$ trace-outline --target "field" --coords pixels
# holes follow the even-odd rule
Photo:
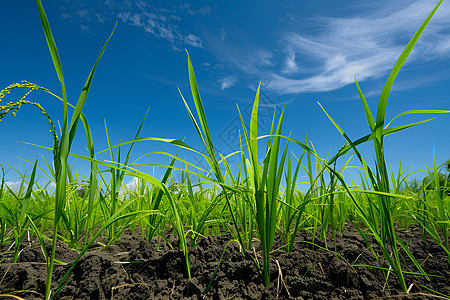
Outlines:
[[[8,86],[0,92],[0,101],[11,101],[0,107],[0,120],[17,113],[24,106],[34,106],[47,121],[53,138],[52,147],[38,146],[53,152],[53,161],[31,162],[31,174],[17,172],[23,178],[18,188],[6,185],[4,165],[0,190],[0,297],[15,299],[181,299],[370,299],[381,298],[450,299],[450,161],[433,163],[433,167],[424,169],[427,176],[418,180],[406,169],[394,170],[386,165],[384,137],[432,120],[428,119],[394,127],[385,118],[389,95],[397,75],[442,1],[440,1],[408,43],[393,68],[381,92],[376,113],[372,112],[355,78],[370,133],[353,141],[319,102],[325,114],[347,142],[338,152],[322,159],[308,140],[302,141],[283,134],[284,108],[279,117],[274,114],[269,135],[258,135],[259,86],[249,121],[238,111],[241,127],[239,132],[240,148],[232,153],[216,153],[214,133],[210,131],[191,60],[187,52],[189,79],[193,102],[180,91],[180,95],[204,148],[195,150],[184,140],[139,136],[145,119],[141,122],[134,139],[113,146],[106,130],[110,160],[98,160],[87,117],[81,112],[87,99],[96,68],[114,31],[109,36],[88,77],[77,102],[73,105],[68,102],[65,82],[57,48],[42,3],[36,0],[48,46],[61,87],[61,97],[45,88],[26,81]],[[134,144],[159,142],[173,146],[174,153],[158,152],[172,160],[168,165],[142,163],[132,157]],[[28,101],[27,96],[38,91],[52,95],[61,101],[65,117],[58,131],[53,120],[41,104]],[[82,124],[89,156],[72,153],[71,147],[76,135],[82,134]],[[359,161],[359,178],[350,181],[342,176],[351,158],[350,153]],[[75,173],[68,160],[74,157],[90,163],[90,173],[85,176]],[[372,142],[376,161],[374,168],[359,151],[359,145]],[[422,113],[447,114],[449,110],[408,110],[393,118]],[[201,157],[207,168],[181,158],[180,151]],[[142,171],[145,167],[154,167],[164,171],[161,179]],[[124,178],[134,178],[135,187],[130,188],[124,184]],[[47,177],[47,185],[37,179],[38,170]],[[22,90],[20,100],[8,100]],[[237,162],[238,168],[230,167],[230,161]],[[299,183],[308,185],[305,190],[299,189]],[[299,180],[303,175],[308,179],[306,183]]]

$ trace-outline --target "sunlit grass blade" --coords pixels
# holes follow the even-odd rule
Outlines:
[[[428,23],[442,2],[440,1],[422,24],[419,29],[414,35],[405,48],[395,64],[382,90],[378,104],[375,127],[370,110],[359,86],[357,82],[356,83],[364,108],[368,124],[371,129],[372,133],[368,138],[373,140],[376,158],[376,176],[370,176],[374,190],[388,193],[390,192],[389,178],[384,155],[383,139],[385,135],[411,127],[420,123],[418,122],[394,128],[390,131],[385,128],[385,117],[388,98],[395,79],[404,63],[411,52]],[[397,245],[398,241],[398,237],[395,233],[391,202],[390,197],[379,195],[377,198],[380,211],[381,221],[380,223],[381,227],[380,237],[378,241],[383,251],[386,260],[388,260],[394,272],[397,276],[400,282],[403,292],[407,292],[407,289],[402,270]],[[328,117],[354,150],[361,162],[363,162],[361,155],[356,150],[356,143],[351,141],[350,139],[325,110],[324,111]],[[386,242],[389,244],[392,250],[393,259],[390,258],[386,248]],[[345,145],[332,160],[336,159],[345,152]],[[371,170],[365,165],[365,170]]]
[[[397,118],[405,115],[414,114],[435,114],[446,113],[450,113],[450,111],[448,110],[428,110],[422,109],[424,110],[409,110],[401,113],[397,115],[393,118],[391,120],[385,127],[386,130],[390,124]],[[433,118],[431,119],[426,120],[423,122],[430,120],[435,119]],[[387,131],[383,132],[387,134]]]
[[[56,72],[61,85],[63,97],[64,119],[59,147],[55,150],[54,161],[56,185],[55,200],[55,212],[53,230],[52,252],[50,257],[50,261],[47,262],[47,278],[45,296],[46,300],[50,297],[50,293],[57,236],[58,225],[62,215],[66,201],[66,180],[69,173],[69,169],[67,161],[70,151],[71,144],[75,136],[78,121],[92,82],[93,76],[97,65],[109,40],[109,37],[98,57],[83,88],[72,116],[70,127],[68,125],[68,104],[65,84],[60,60],[56,44],[54,40],[46,14],[40,0],[36,0],[37,5],[43,29]]]
[[[80,118],[81,113],[85,103],[92,84],[93,79],[95,71],[100,60],[109,42],[109,41],[113,34],[117,25],[117,21],[108,38],[105,43],[92,68],[84,86],[81,92],[72,115],[71,121],[69,129],[69,143],[68,147],[70,148],[72,142],[75,137],[78,122]]]
[[[19,218],[19,222],[20,226],[23,226],[25,221],[26,215],[28,208],[33,189],[33,188],[35,181],[37,165],[37,159],[34,165],[28,185],[27,190],[23,200],[21,213]]]
[[[94,206],[95,198],[97,187],[97,174],[98,168],[96,162],[90,162],[89,184],[87,188],[88,192],[88,202],[87,217],[84,228],[86,233],[85,236],[85,245],[88,241],[88,233],[93,223],[92,221],[92,217],[94,210]],[[87,141],[87,145],[90,157],[94,159],[96,158],[93,139],[89,124],[84,114],[80,114],[80,118],[83,124]]]
[[[359,85],[355,75],[355,81],[358,91],[359,95],[363,105],[364,110],[369,127],[373,133],[374,129],[375,131],[375,125],[376,125],[371,111]]]
[[[440,0],[416,32],[407,45],[396,62],[382,90],[378,104],[376,120],[376,130],[382,130],[384,127],[384,123],[387,104],[390,92],[394,82],[398,74],[415,45],[431,19],[443,1],[444,0]]]
[[[193,67],[188,53],[186,50],[188,61],[188,69],[191,91],[194,102],[201,127],[203,131],[200,131],[199,127],[186,102],[183,97],[184,102],[191,118],[201,139],[204,144],[209,156],[208,158],[205,157],[208,163],[218,182],[220,182],[222,189],[227,189],[216,155],[203,106],[202,101],[200,97]],[[243,244],[241,235],[237,224],[235,215],[230,202],[230,199],[226,195],[226,201],[228,209],[230,213],[231,218],[240,242],[242,246]]]
[[[204,137],[207,147],[207,149],[210,155],[215,157],[215,153],[213,144],[206,117],[198,88],[196,81],[194,70],[188,52],[186,51],[188,58],[188,68],[191,91],[194,102],[197,112],[199,119],[199,121],[203,131]]]
[[[259,174],[259,166],[257,148],[257,122],[259,102],[260,91],[260,87],[261,83],[259,83],[254,102],[250,122],[250,139],[248,143],[251,145],[248,149],[249,149],[249,156],[254,170],[254,174]],[[255,181],[255,189],[258,189],[258,183],[259,182]],[[241,119],[242,121],[242,116]]]
[[[330,164],[334,163],[336,159],[344,155],[351,149],[355,149],[356,146],[375,139],[377,133],[373,132],[362,137],[354,141],[352,141],[351,145],[347,144],[341,147],[336,155],[331,158],[328,162]],[[387,128],[383,130],[382,135],[383,137],[392,134],[418,125],[423,124],[432,120],[436,118],[432,118],[420,121],[391,128]],[[326,112],[324,108],[322,108],[330,119],[330,115]],[[344,132],[338,125],[339,128],[338,130]],[[337,125],[334,121],[335,126]],[[349,140],[348,136],[347,137]]]
[[[290,146],[289,144],[288,154],[287,171],[285,175],[286,189],[284,194],[285,202],[288,205],[283,205],[282,222],[284,227],[286,247],[287,251],[292,250],[288,247],[291,243],[291,241],[296,236],[292,234],[292,228],[293,216],[295,213],[292,208],[295,204],[294,196],[296,191],[297,179],[305,152],[303,150],[302,154],[298,160],[293,177],[292,174],[292,167]]]
[[[151,215],[149,218],[149,223],[150,227],[148,237],[149,241],[151,242],[156,230],[156,224],[158,216],[156,215]],[[158,210],[164,194],[164,190],[160,189],[158,189],[155,199],[153,200],[151,204],[151,208],[154,210]],[[168,166],[161,181],[162,184],[167,184],[169,177],[170,176],[172,172],[172,168],[177,158],[173,157],[170,163],[169,168]],[[178,149],[176,156],[177,154],[178,156],[179,150]]]
[[[438,170],[435,157],[434,148],[433,149],[433,173],[429,175],[434,181],[435,190],[435,194],[437,202],[437,216],[438,226],[442,232],[444,241],[443,243],[448,250],[450,250],[449,239],[449,234],[448,230],[449,226],[448,222],[450,221],[450,213],[446,209],[446,205],[444,199],[445,195],[444,193],[447,183],[444,176],[443,184],[441,181],[441,175]],[[450,261],[450,255],[449,257],[449,263]]]

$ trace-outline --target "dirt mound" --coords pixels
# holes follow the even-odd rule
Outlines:
[[[351,266],[356,264],[378,266],[377,262],[363,240],[352,226],[347,226],[342,235],[337,234],[335,244],[331,232],[327,237],[327,245],[316,238],[313,247],[311,233],[301,231],[296,238],[294,250],[288,253],[281,249],[273,251],[271,269],[272,282],[269,289],[265,288],[254,260],[256,251],[242,253],[237,243],[233,242],[228,245],[223,258],[206,299],[371,299],[401,294],[400,287],[394,274],[390,275],[387,284],[381,271],[374,268]],[[105,248],[94,248],[79,261],[71,273],[71,282],[58,294],[58,299],[202,299],[229,239],[226,235],[199,238],[197,247],[190,249],[192,279],[187,279],[184,259],[181,252],[172,250],[164,241],[160,243],[155,239],[150,243],[141,237],[138,231],[133,234],[126,230],[119,242]],[[411,287],[409,296],[394,297],[396,299],[436,299],[423,294],[431,289],[445,295],[450,295],[450,267],[445,252],[433,241],[423,242],[418,229],[398,233],[427,273],[438,276],[427,279],[422,276],[405,274],[406,281]],[[27,299],[42,299],[45,287],[46,265],[40,249],[36,242],[25,243],[17,264],[8,263],[8,258],[4,256],[0,268],[0,294],[26,290],[18,295]],[[58,244],[57,258],[70,263],[74,261],[78,253],[69,249],[66,244]],[[69,266],[55,265],[54,280],[59,281]],[[401,253],[405,262],[403,270],[407,272],[418,272],[405,254]],[[168,240],[176,250],[176,237],[170,236]],[[282,245],[278,239],[273,249]],[[374,251],[378,251],[378,246],[373,244]],[[257,254],[260,264],[262,258]]]

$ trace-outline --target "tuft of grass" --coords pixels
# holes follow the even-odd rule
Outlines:
[[[423,270],[395,232],[393,214],[393,204],[391,200],[389,178],[388,170],[385,162],[384,145],[384,136],[418,125],[432,119],[405,125],[399,126],[392,128],[388,128],[389,124],[398,117],[409,114],[428,113],[448,113],[448,111],[426,110],[415,110],[403,112],[395,117],[386,125],[385,118],[387,105],[390,92],[396,77],[418,40],[427,25],[441,4],[441,0],[435,7],[414,35],[405,48],[395,64],[382,90],[378,104],[376,119],[374,119],[372,113],[357,81],[355,77],[356,85],[361,99],[369,128],[372,133],[356,141],[352,141],[349,137],[337,124],[319,103],[326,114],[331,121],[347,141],[348,145],[343,147],[335,157],[328,162],[332,163],[342,154],[352,148],[363,165],[366,172],[368,174],[373,188],[377,193],[377,206],[380,211],[379,215],[379,219],[373,220],[366,216],[364,218],[382,249],[385,258],[389,263],[393,271],[398,278],[400,282],[403,292],[407,292],[407,286],[403,274],[398,247],[403,248],[409,257],[420,271],[424,274]],[[376,172],[371,170],[358,151],[356,146],[364,142],[369,140],[373,141],[376,159]]]
[[[277,220],[278,215],[277,204],[286,155],[289,148],[287,144],[280,160],[278,156],[280,148],[282,121],[283,123],[284,108],[280,115],[274,136],[273,133],[275,118],[275,114],[273,119],[265,156],[262,165],[259,164],[257,148],[257,122],[260,88],[259,84],[256,94],[250,120],[250,134],[248,134],[241,114],[238,107],[239,114],[248,151],[249,159],[247,162],[247,166],[252,187],[254,191],[255,210],[254,213],[260,238],[263,254],[263,278],[265,286],[269,288],[270,280],[270,254],[274,240]]]

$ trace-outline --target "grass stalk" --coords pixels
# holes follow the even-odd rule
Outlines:
[[[345,138],[348,143],[356,152],[360,160],[368,171],[373,188],[377,191],[384,193],[390,193],[390,189],[388,171],[386,165],[384,151],[384,136],[391,132],[399,131],[419,124],[420,122],[397,127],[389,130],[387,128],[390,122],[385,126],[385,117],[387,104],[390,92],[396,77],[418,40],[423,31],[442,2],[441,0],[435,7],[406,46],[393,68],[383,88],[378,104],[377,112],[375,121],[365,98],[355,78],[355,80],[362,103],[371,134],[370,138],[373,142],[375,151],[376,163],[376,176],[370,174],[374,174],[368,167],[356,150],[356,143],[351,141],[345,133],[324,110],[328,117]],[[401,261],[398,250],[398,243],[405,249],[395,232],[392,214],[392,205],[390,197],[382,195],[377,196],[381,220],[380,224],[381,228],[379,242],[385,254],[385,258],[389,261],[394,272],[398,278],[403,292],[407,292],[407,287],[404,278],[401,265]],[[423,110],[405,112],[395,117],[394,119],[402,115],[414,113],[428,113],[431,111]],[[390,259],[387,249],[387,244],[389,244],[393,256],[393,260]],[[412,260],[417,265],[415,259]],[[335,156],[330,162],[333,162]]]
[[[51,292],[51,285],[54,262],[58,228],[59,222],[64,211],[64,207],[66,202],[66,182],[68,174],[68,158],[71,146],[76,134],[78,122],[84,105],[88,95],[97,65],[105,49],[114,30],[111,33],[99,55],[94,65],[82,90],[76,105],[69,125],[68,102],[63,72],[56,44],[54,40],[50,26],[44,9],[40,0],[36,0],[42,26],[57,76],[60,82],[63,97],[63,103],[64,119],[63,123],[60,143],[54,150],[56,153],[54,161],[56,185],[55,200],[55,214],[53,226],[53,230],[52,249],[50,259],[47,263],[47,277],[46,284],[45,299],[49,299]]]
[[[180,93],[187,110],[199,136],[209,156],[203,156],[206,160],[221,187],[224,191],[229,189],[226,184],[216,156],[216,154],[209,129],[201,98],[196,81],[194,70],[188,53],[186,50],[188,59],[188,69],[191,91],[200,124],[199,126],[181,92]],[[238,237],[239,243],[244,246],[243,241],[230,200],[228,193],[225,193],[226,204],[230,213],[231,218]]]

